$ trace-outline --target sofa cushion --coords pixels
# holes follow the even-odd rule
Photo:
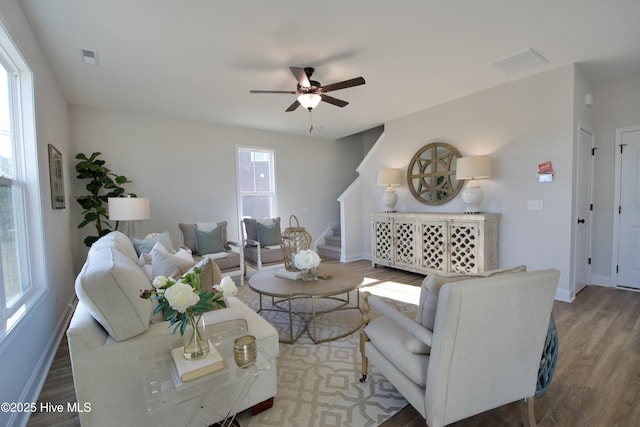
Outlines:
[[[140,291],[149,287],[149,282],[141,268],[126,255],[119,251],[114,243],[113,247],[100,245],[90,250],[83,268],[76,279],[75,288],[78,299],[85,304],[93,317],[107,332],[115,341],[123,341],[144,332],[148,328],[152,309],[151,301],[139,297]]]
[[[429,275],[423,280],[418,309],[415,320],[433,332],[434,327],[439,291],[446,284],[454,282],[473,279],[490,277],[496,275],[517,273],[526,271],[526,266],[517,266],[519,267],[492,270],[480,273],[471,274],[449,273],[434,273]],[[430,348],[412,335],[407,341],[406,345],[409,350],[415,353],[429,354]]]
[[[250,247],[250,246],[245,248],[244,253],[245,259],[255,264],[257,264],[258,255],[256,251],[261,250],[261,260],[262,264],[281,263],[284,261],[284,256],[282,251],[280,247],[272,249],[268,248],[264,248]]]
[[[210,231],[205,232],[197,228],[194,230],[196,238],[197,253],[201,255],[205,254],[218,253],[226,251],[222,238],[222,231],[221,227],[217,227]]]
[[[137,253],[137,254],[146,253],[150,253],[155,243],[160,242],[171,254],[175,251],[172,244],[170,236],[168,231],[165,231],[156,235],[142,239],[133,238],[133,245]]]
[[[426,387],[427,372],[429,356],[424,354],[410,352],[405,347],[405,343],[409,338],[409,333],[397,327],[397,324],[390,318],[385,316],[381,316],[371,321],[365,328],[365,331],[370,340],[381,353],[395,366],[414,382],[422,387]]]
[[[222,257],[218,257],[213,254],[203,255],[212,259],[222,272],[225,272],[225,270],[236,270],[240,268],[241,264],[241,257],[239,253],[231,250],[226,251],[226,255]]]

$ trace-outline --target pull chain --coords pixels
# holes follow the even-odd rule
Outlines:
[[[313,129],[313,124],[312,109],[309,109],[310,119],[310,124],[309,133],[312,133]]]

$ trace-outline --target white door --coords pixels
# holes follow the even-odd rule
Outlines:
[[[591,230],[592,198],[594,139],[593,132],[579,125],[578,148],[578,157],[576,175],[576,214],[574,262],[574,295],[590,283]]]
[[[619,180],[618,233],[618,248],[615,268],[617,272],[617,286],[621,286],[640,289],[640,127],[618,129],[616,133],[617,151],[616,163]]]

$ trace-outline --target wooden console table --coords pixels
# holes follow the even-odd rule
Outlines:
[[[423,274],[442,272],[476,273],[497,268],[498,262],[499,222],[500,214],[490,213],[474,214],[432,213],[381,213],[372,213],[372,266],[382,265]]]

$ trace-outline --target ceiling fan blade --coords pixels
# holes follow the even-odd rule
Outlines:
[[[281,91],[263,90],[250,90],[250,93],[262,93],[281,94],[296,94],[299,92],[295,91]]]
[[[351,87],[365,84],[365,79],[362,77],[355,78],[327,85],[321,88],[322,92],[328,92]]]
[[[351,79],[343,81],[344,82],[333,83],[329,85],[323,86],[321,88],[323,92],[331,92],[332,90],[345,89],[349,87],[358,86],[365,84],[364,78],[360,77],[356,77],[355,79]]]
[[[348,103],[348,102],[343,100],[332,97],[324,94],[320,94],[322,101],[335,105],[339,107],[343,107],[349,104]]]
[[[289,112],[296,110],[300,105],[299,101],[296,100],[284,111]]]
[[[301,87],[305,87],[307,88],[311,87],[311,84],[306,73],[304,68],[298,67],[289,67],[292,73]]]

